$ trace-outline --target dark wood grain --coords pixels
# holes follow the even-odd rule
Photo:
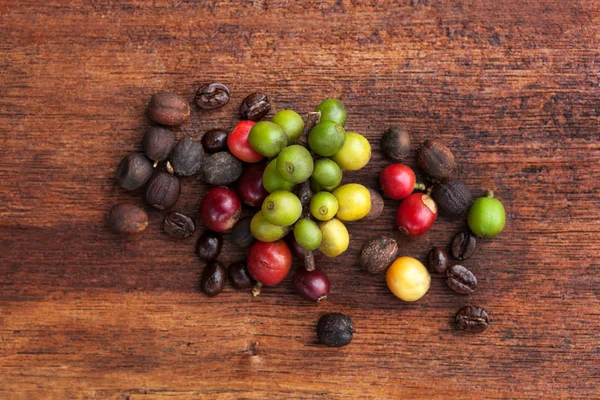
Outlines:
[[[33,399],[342,398],[595,398],[600,391],[600,294],[599,185],[600,7],[593,2],[575,1],[328,1],[36,1],[0,2],[0,399]],[[228,288],[218,298],[207,298],[196,289],[202,268],[193,251],[195,237],[178,243],[161,232],[162,213],[150,210],[150,226],[142,236],[125,240],[110,233],[104,223],[109,207],[122,200],[141,204],[140,196],[117,189],[113,177],[118,161],[137,148],[148,123],[144,116],[145,103],[156,90],[171,90],[192,99],[196,86],[212,80],[229,84],[233,98],[227,107],[210,113],[193,110],[192,119],[175,133],[179,137],[234,125],[238,103],[250,92],[260,90],[272,96],[275,111],[288,107],[306,113],[327,96],[341,98],[349,110],[348,128],[366,135],[375,148],[372,161],[363,171],[346,174],[345,179],[373,185],[385,161],[379,154],[378,137],[388,125],[401,125],[411,133],[414,146],[433,136],[452,147],[460,166],[457,173],[477,195],[493,188],[506,206],[509,219],[504,233],[492,240],[481,241],[477,253],[465,263],[477,274],[481,285],[471,297],[455,295],[435,276],[430,293],[416,304],[401,303],[388,292],[383,278],[361,273],[355,259],[365,238],[386,232],[399,240],[401,253],[423,259],[432,245],[447,245],[463,224],[440,219],[424,237],[407,239],[393,229],[394,201],[377,221],[350,223],[351,247],[342,257],[320,264],[330,277],[334,288],[327,302],[314,307],[291,292],[290,279],[254,298]],[[358,332],[351,346],[333,350],[314,345],[316,320],[327,311],[344,311],[353,317]],[[452,315],[464,304],[477,304],[488,309],[493,323],[483,335],[468,335],[451,329]],[[196,178],[185,179],[178,209],[197,217],[197,203],[206,189]],[[227,263],[244,257],[243,253],[227,243],[222,258]]]

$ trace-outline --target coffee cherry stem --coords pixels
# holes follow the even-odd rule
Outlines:
[[[304,265],[306,270],[310,272],[311,271],[315,270],[315,263],[313,251],[306,251],[304,259]]]
[[[494,193],[493,191],[488,189],[487,191],[486,189],[485,196],[487,198],[494,198]]]
[[[311,112],[307,113],[305,120],[305,126],[300,136],[297,141],[297,143],[303,146],[307,147],[308,143],[308,135],[313,128],[320,122],[321,114],[320,110],[315,112]]]
[[[416,182],[414,186],[414,190],[423,191],[425,191],[427,188],[425,184],[424,183]]]
[[[261,292],[261,289],[263,285],[261,282],[257,282],[255,286],[253,287],[252,291],[252,295],[253,297],[257,297]]]

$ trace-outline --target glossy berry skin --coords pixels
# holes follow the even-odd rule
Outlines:
[[[401,231],[411,236],[417,236],[426,232],[433,224],[437,216],[438,212],[437,206],[431,197],[422,193],[414,193],[402,201],[397,209],[396,218],[396,224]]]
[[[234,156],[242,161],[249,163],[255,163],[261,161],[264,157],[253,149],[250,145],[248,137],[251,129],[257,123],[249,120],[244,120],[239,122],[228,136],[227,139],[227,146],[229,150]]]
[[[208,228],[217,232],[223,232],[229,230],[237,223],[241,216],[241,202],[235,191],[223,186],[215,187],[209,190],[201,201],[199,212],[202,223]]]
[[[380,184],[385,197],[396,200],[401,200],[407,198],[414,190],[416,179],[414,171],[409,167],[403,164],[392,164],[385,167],[380,174]]]
[[[265,199],[269,194],[263,186],[262,178],[266,165],[264,164],[252,164],[245,169],[238,181],[236,188],[237,192],[244,203],[252,207],[260,207]]]
[[[319,302],[324,300],[330,292],[330,283],[326,275],[322,272],[317,270],[309,271],[303,267],[299,267],[296,271],[293,278],[292,285],[294,291],[306,299]]]
[[[290,249],[284,241],[280,240],[278,241],[269,243],[258,241],[253,244],[249,251],[247,261],[247,269],[251,276],[257,281],[267,286],[276,285],[284,279],[290,270],[292,262],[292,257]]]

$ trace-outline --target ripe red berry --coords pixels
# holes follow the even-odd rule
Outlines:
[[[254,121],[244,120],[239,122],[228,136],[227,139],[227,145],[231,153],[236,157],[244,162],[253,163],[261,161],[264,157],[251,147],[248,139],[250,130],[256,124]]]
[[[217,232],[223,232],[229,230],[237,223],[241,216],[241,202],[235,191],[223,186],[219,186],[209,190],[201,201],[199,211],[201,220],[206,227]]]
[[[411,236],[416,236],[425,233],[433,224],[437,216],[438,212],[437,206],[433,199],[427,195],[422,193],[414,193],[402,201],[397,209],[396,220],[396,224],[401,231]]]
[[[403,164],[393,164],[385,167],[380,174],[380,184],[385,196],[385,197],[396,200],[401,200],[407,197],[412,193],[414,189],[424,189],[424,184],[415,184],[416,180],[414,171],[409,167]]]
[[[278,241],[268,243],[266,242],[256,241],[249,250],[247,262],[247,267],[248,271],[252,277],[263,285],[275,285],[282,281],[289,272],[292,262],[292,257],[290,249],[282,239]]]
[[[292,284],[294,290],[303,297],[309,300],[321,302],[326,298],[330,291],[330,283],[325,273],[315,270],[309,271],[303,267],[299,267],[295,272]]]

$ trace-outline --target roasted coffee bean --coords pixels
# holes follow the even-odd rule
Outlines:
[[[382,152],[389,158],[394,161],[400,162],[406,159],[410,152],[410,146],[411,142],[409,134],[404,129],[397,127],[391,127],[385,131],[381,138],[380,147]]]
[[[205,267],[201,277],[200,288],[206,294],[211,297],[215,296],[221,293],[226,283],[227,275],[226,267],[219,261],[210,261]]]
[[[425,173],[434,180],[442,180],[449,177],[455,168],[455,162],[453,154],[448,147],[436,140],[428,139],[424,143],[419,149],[417,155],[417,160],[418,164]]]
[[[170,236],[174,238],[179,239],[187,238],[193,235],[195,231],[195,224],[191,218],[181,213],[177,212],[171,212],[165,216],[164,222],[163,226],[166,233]]]
[[[134,152],[128,155],[121,161],[117,169],[116,178],[118,184],[123,188],[129,190],[135,190],[143,186],[150,178],[153,172],[153,167],[151,161],[141,153]]]
[[[456,292],[462,294],[470,294],[476,289],[477,285],[477,280],[473,273],[465,267],[460,265],[452,265],[447,271],[446,275],[447,277],[446,282],[449,287]]]
[[[428,262],[428,266],[430,271],[436,273],[445,274],[448,268],[448,256],[446,252],[442,249],[438,247],[433,247],[428,254],[427,260]]]
[[[244,99],[240,107],[240,114],[242,118],[248,120],[257,121],[267,115],[271,108],[271,104],[268,97],[264,94],[260,93],[252,93]]]
[[[132,204],[122,203],[114,206],[111,210],[108,217],[108,225],[115,233],[128,234],[136,234],[144,231],[148,225],[148,216],[145,210],[142,208]]]
[[[234,243],[239,246],[243,248],[249,247],[253,244],[255,240],[251,232],[250,227],[252,217],[244,217],[238,221],[231,231],[231,238]]]
[[[159,124],[169,126],[178,126],[187,120],[190,114],[190,108],[186,101],[180,96],[174,93],[166,92],[161,92],[153,95],[150,100],[147,107],[147,115],[150,120]]]
[[[241,175],[243,171],[243,167],[242,162],[227,151],[224,151],[208,155],[204,160],[201,169],[201,178],[207,183],[217,186],[221,186],[230,184],[236,181]]]
[[[228,134],[225,130],[219,129],[213,129],[206,132],[202,137],[202,144],[206,153],[210,153],[210,154],[222,151],[227,150],[227,140]]]
[[[208,261],[215,260],[219,255],[222,247],[223,239],[221,234],[210,230],[206,230],[198,240],[196,249],[198,255],[201,260]]]
[[[204,151],[203,146],[190,137],[185,138],[175,145],[170,154],[169,161],[175,173],[181,176],[190,176],[199,172],[202,166]]]
[[[145,199],[148,204],[158,209],[171,209],[176,203],[180,194],[180,184],[179,179],[175,176],[165,172],[160,172],[152,177],[148,183],[145,194]]]
[[[146,155],[152,160],[156,162],[160,162],[167,159],[174,145],[174,136],[170,130],[162,127],[150,127],[143,139],[143,144]]]
[[[218,83],[203,84],[197,91],[195,98],[196,103],[199,108],[207,110],[219,108],[227,104],[230,98],[230,93],[229,89],[225,84]]]
[[[348,316],[341,313],[331,313],[322,316],[319,320],[317,326],[318,343],[331,347],[341,347],[349,344],[351,341],[355,332],[352,319]]]
[[[255,284],[249,273],[247,269],[246,261],[239,261],[231,264],[228,268],[228,276],[231,283],[236,289],[241,290],[250,288]]]
[[[470,258],[473,254],[475,250],[476,246],[476,237],[469,232],[463,232],[456,234],[453,240],[451,249],[453,257],[459,260],[464,260]]]
[[[455,321],[457,329],[463,330],[468,332],[479,333],[486,330],[490,322],[488,313],[483,308],[475,306],[465,306],[458,311],[455,317]]]

